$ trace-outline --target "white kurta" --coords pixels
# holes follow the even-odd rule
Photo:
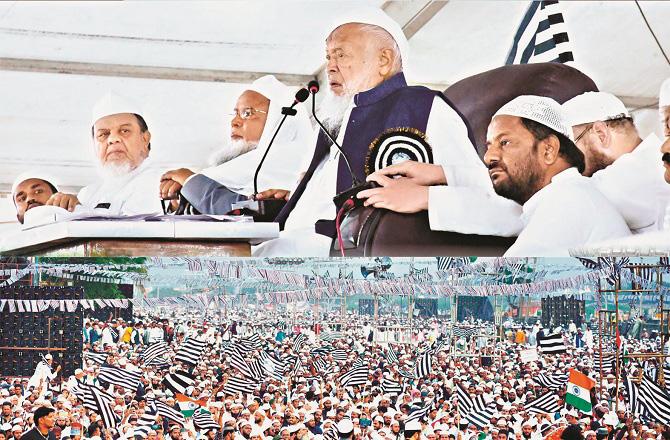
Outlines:
[[[138,168],[125,175],[106,179],[82,188],[77,196],[84,209],[92,209],[102,203],[110,203],[110,208],[106,210],[109,215],[131,215],[157,213],[162,213],[162,210],[159,193],[160,178],[162,171],[151,167],[150,159],[146,159]]]
[[[591,183],[588,178],[580,175],[576,168],[568,168],[553,177],[551,183],[537,192],[524,204],[521,219],[523,229],[513,246],[508,249],[505,256],[568,256],[571,247],[597,242],[609,238],[624,237],[630,235],[630,231],[622,217],[612,205]]]
[[[29,380],[27,385],[27,389],[34,387],[35,390],[39,389],[39,395],[41,396],[46,391],[49,381],[56,377],[56,373],[52,371],[51,367],[42,361],[40,361],[37,366],[35,371],[33,375]]]
[[[633,152],[622,155],[611,165],[593,174],[590,181],[610,202],[623,217],[634,234],[662,229],[666,210],[670,203],[670,186],[663,179],[664,170],[659,153],[662,142],[652,133]],[[469,174],[467,188],[454,185],[434,187],[429,188],[429,216],[431,229],[484,235],[515,236],[519,234],[523,226],[520,218],[522,210],[519,204],[496,195],[487,173],[484,178],[482,173],[486,173],[486,168],[482,163],[478,168],[461,170],[463,174]]]
[[[253,249],[253,256],[279,255],[284,256],[328,256],[332,239],[315,232],[314,225],[318,219],[334,220],[336,215],[335,205],[332,200],[336,193],[337,172],[340,152],[334,147],[318,166],[300,199],[286,221],[285,230],[280,233],[280,238],[266,242]],[[433,101],[426,129],[426,137],[432,148],[435,163],[443,166],[447,179],[455,185],[466,185],[465,179],[470,178],[470,174],[459,171],[475,169],[481,162],[467,135],[467,128],[456,112],[440,98],[436,97]],[[341,127],[337,141],[341,144],[345,134],[350,115],[354,105],[353,100],[344,117],[345,124]]]

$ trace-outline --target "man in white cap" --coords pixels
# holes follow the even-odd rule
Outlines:
[[[364,181],[366,175],[393,163],[408,159],[447,164],[454,167],[466,167],[479,161],[468,135],[464,122],[442,94],[423,87],[408,87],[402,69],[408,66],[409,44],[400,26],[380,9],[371,7],[351,11],[340,17],[328,28],[330,32],[326,40],[326,55],[328,82],[328,91],[319,111],[327,129],[342,147],[351,163],[352,172],[358,181]],[[253,252],[257,255],[328,255],[332,239],[336,236],[335,220],[337,212],[343,207],[333,204],[333,196],[351,188],[353,179],[343,158],[324,133],[320,132],[310,166],[285,207],[276,219],[283,229],[281,237],[263,244]],[[278,191],[268,191],[261,196],[277,197]],[[457,184],[457,176],[448,176]]]
[[[668,78],[662,83],[659,95],[659,111],[662,128],[665,137],[670,139],[670,78]]]
[[[150,168],[149,154],[151,147],[151,135],[141,109],[134,101],[110,91],[95,104],[91,115],[92,135],[100,181],[81,189],[76,196],[70,195],[72,202],[81,204],[87,209],[104,209],[111,215],[131,215],[161,212],[161,203],[156,191],[161,172]]]
[[[630,231],[622,217],[599,191],[581,173],[584,169],[584,154],[574,145],[572,129],[560,104],[550,98],[526,95],[515,98],[496,112],[489,126],[487,136],[487,151],[484,158],[494,188],[497,194],[516,202],[524,208],[521,217],[523,229],[515,243],[505,254],[511,256],[567,255],[569,248],[597,241],[630,235]]]
[[[33,388],[38,390],[39,395],[46,391],[49,382],[56,377],[61,368],[60,364],[56,367],[55,372],[52,368],[53,360],[52,354],[47,354],[42,361],[39,362],[34,373],[29,380],[27,385],[27,389]]]
[[[586,166],[584,175],[590,177],[593,184],[616,208],[624,218],[632,231],[637,233],[661,229],[664,210],[670,199],[670,187],[663,179],[664,168],[659,150],[662,142],[653,132],[642,140],[628,111],[622,101],[608,92],[587,92],[569,100],[562,105],[566,113],[575,137],[575,144],[584,153]]]
[[[294,99],[295,92],[271,75],[267,75],[255,81],[241,93],[236,102],[231,122],[230,143],[228,147],[217,154],[215,166],[196,173],[186,168],[169,171],[162,176],[160,184],[160,197],[166,199],[175,197],[178,191],[201,213],[212,214],[225,214],[231,210],[231,204],[255,194],[254,174],[270,143],[283,116],[282,107],[290,106]],[[258,176],[258,188],[293,188],[297,183],[305,160],[309,153],[305,148],[313,139],[313,132],[306,109],[301,105],[297,105],[297,114],[286,119],[274,140]]]
[[[18,221],[23,224],[25,213],[29,210],[40,206],[49,205],[60,206],[60,194],[56,186],[52,177],[45,173],[40,171],[32,171],[21,173],[15,180],[11,188],[12,198],[15,206]],[[64,208],[72,211],[75,207],[66,200]]]

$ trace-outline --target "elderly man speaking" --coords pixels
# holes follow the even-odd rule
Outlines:
[[[174,198],[178,190],[202,214],[225,214],[230,211],[233,203],[253,195],[254,191],[253,178],[258,165],[266,151],[282,117],[281,107],[290,105],[294,98],[294,92],[270,74],[255,81],[241,93],[237,101],[231,122],[230,145],[216,155],[216,160],[222,163],[197,173],[185,168],[169,171],[162,176],[160,184],[160,197],[164,199]],[[299,104],[297,114],[286,120],[275,138],[258,177],[259,188],[274,187],[293,188],[297,183],[304,159],[309,153],[306,147],[313,138],[313,133],[306,110]]]
[[[60,195],[88,209],[104,209],[111,215],[130,215],[160,212],[162,208],[159,197],[155,194],[155,187],[160,177],[160,172],[151,168],[149,159],[151,134],[139,106],[132,101],[113,92],[109,92],[98,101],[94,107],[91,118],[93,143],[95,147],[96,163],[100,181],[81,189],[77,196],[71,195]]]
[[[402,71],[408,62],[409,44],[399,25],[378,8],[367,8],[351,12],[335,21],[326,40],[328,91],[319,111],[319,117],[347,154],[351,162],[353,172],[360,181],[368,174],[398,161],[410,159],[449,164],[455,167],[469,166],[479,161],[468,135],[467,129],[462,119],[441,94],[423,87],[408,87]],[[352,178],[341,155],[324,134],[320,132],[312,160],[305,176],[276,220],[285,228],[279,239],[267,242],[255,249],[255,255],[328,255],[332,238],[336,235],[335,222],[336,213],[340,206],[335,206],[332,199],[335,195],[352,187]],[[273,190],[260,194],[266,197],[282,197],[286,192]],[[456,181],[458,176],[447,176]]]

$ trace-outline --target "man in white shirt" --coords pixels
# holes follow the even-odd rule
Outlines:
[[[283,117],[282,108],[290,106],[295,98],[295,91],[283,84],[270,74],[255,81],[242,92],[237,100],[231,121],[230,144],[215,155],[216,165],[196,173],[190,169],[181,168],[167,172],[161,177],[160,192],[163,199],[174,198],[178,191],[200,212],[207,214],[227,214],[231,209],[233,203],[252,197],[255,193],[254,176],[260,161],[265,158],[258,175],[258,188],[292,188],[297,184],[303,163],[310,153],[306,148],[313,140],[313,132],[306,109],[302,104],[295,106],[297,113],[286,118],[278,132],[277,129]]]
[[[305,175],[277,220],[283,228],[280,238],[264,243],[254,250],[254,255],[311,256],[328,256],[331,242],[336,234],[336,213],[343,208],[333,203],[333,196],[352,187],[353,175],[362,182],[366,175],[400,160],[412,159],[449,165],[453,169],[472,166],[480,161],[467,134],[467,128],[457,113],[440,93],[421,87],[408,87],[402,71],[408,62],[409,44],[399,25],[379,9],[369,8],[351,12],[337,19],[330,28],[326,43],[327,70],[329,85],[319,116],[328,130],[342,147],[351,162],[352,174],[348,171],[345,160],[324,134],[320,132],[312,161]],[[274,197],[287,194],[275,190],[262,193],[260,197]],[[449,176],[456,182],[458,176]]]
[[[81,189],[77,195],[68,195],[71,200],[87,209],[97,209],[96,214],[103,215],[129,215],[157,213],[162,211],[160,198],[155,192],[162,172],[152,169],[149,158],[151,134],[139,106],[129,99],[110,91],[98,101],[93,109],[91,120],[93,141],[96,155],[99,181]]]
[[[493,117],[487,133],[487,151],[484,158],[495,192],[522,205],[521,221],[524,226],[515,243],[505,254],[509,256],[553,256],[568,255],[569,248],[606,239],[626,236],[631,233],[622,217],[599,191],[580,173],[584,171],[584,156],[572,140],[573,134],[564,111],[558,103],[550,98],[534,96],[520,96],[503,106]]]

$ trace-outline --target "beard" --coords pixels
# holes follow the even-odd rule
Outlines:
[[[231,160],[256,148],[258,144],[257,142],[248,142],[240,139],[238,140],[232,140],[228,146],[216,151],[210,155],[209,162],[211,166],[217,166]]]
[[[326,128],[332,135],[336,139],[342,125],[345,114],[355,94],[347,91],[341,95],[336,95],[329,87],[323,100],[320,104],[318,110],[319,117]]]
[[[503,162],[496,163],[493,167],[501,168],[507,176],[506,179],[493,184],[496,193],[501,196],[512,200],[522,205],[530,199],[539,189],[540,183],[542,179],[537,159],[532,155],[530,160],[520,165],[518,169],[511,173]],[[536,151],[537,145],[533,147],[533,151]]]
[[[591,177],[594,173],[607,167],[613,163],[614,159],[606,155],[606,154],[590,145],[587,145],[585,156],[585,170],[582,174],[587,177]]]
[[[130,162],[126,161],[121,163],[116,162],[112,162],[103,164],[98,163],[96,167],[99,175],[104,179],[114,178],[123,176],[131,172],[134,168]]]

